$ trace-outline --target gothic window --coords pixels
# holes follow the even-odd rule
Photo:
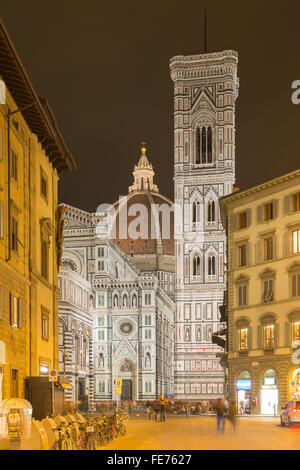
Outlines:
[[[208,203],[208,222],[215,222],[215,200],[214,202],[213,200]]]
[[[208,260],[208,275],[215,275],[216,273],[216,259],[214,255],[209,255]]]
[[[193,276],[200,276],[200,257],[199,255],[195,255],[193,259]]]
[[[198,223],[200,220],[200,204],[197,200],[195,203],[194,201],[192,208],[193,212],[192,219],[193,223]]]
[[[197,128],[196,135],[196,164],[200,164],[200,130],[201,129]]]
[[[207,134],[207,163],[212,163],[212,132],[211,127],[208,127]]]
[[[202,127],[201,136],[201,163],[204,164],[207,162],[206,156],[207,148],[207,135],[206,128],[204,127]]]

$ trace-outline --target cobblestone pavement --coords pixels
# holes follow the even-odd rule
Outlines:
[[[267,450],[300,449],[300,427],[282,428],[279,423],[279,418],[259,417],[241,417],[237,419],[236,432],[232,430],[230,422],[226,421],[225,433],[218,433],[216,427],[216,416],[206,416],[176,417],[170,416],[165,423],[150,421],[145,418],[131,418],[126,422],[127,430],[126,436],[120,436],[107,446],[101,448],[107,450],[209,450],[213,449],[222,450],[226,449],[241,450]]]

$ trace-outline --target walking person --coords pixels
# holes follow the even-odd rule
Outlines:
[[[155,422],[157,422],[157,420],[159,409],[159,404],[158,400],[156,400],[153,405],[153,409]]]
[[[217,420],[217,428],[218,432],[224,432],[225,426],[225,411],[224,400],[223,400],[220,398],[219,398],[215,407]]]
[[[228,418],[231,423],[232,427],[232,431],[235,432],[236,428],[237,412],[237,408],[234,401],[231,401],[229,405],[228,414]]]

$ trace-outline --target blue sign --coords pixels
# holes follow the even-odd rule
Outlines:
[[[236,382],[236,386],[237,390],[251,390],[251,379],[238,379]]]

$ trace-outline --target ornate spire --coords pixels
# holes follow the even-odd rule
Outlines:
[[[159,192],[158,187],[153,183],[153,179],[154,173],[152,164],[149,163],[146,153],[146,143],[142,141],[141,148],[141,155],[138,164],[134,166],[133,177],[134,175],[134,181],[133,185],[129,187],[129,192],[138,191],[148,191]]]

